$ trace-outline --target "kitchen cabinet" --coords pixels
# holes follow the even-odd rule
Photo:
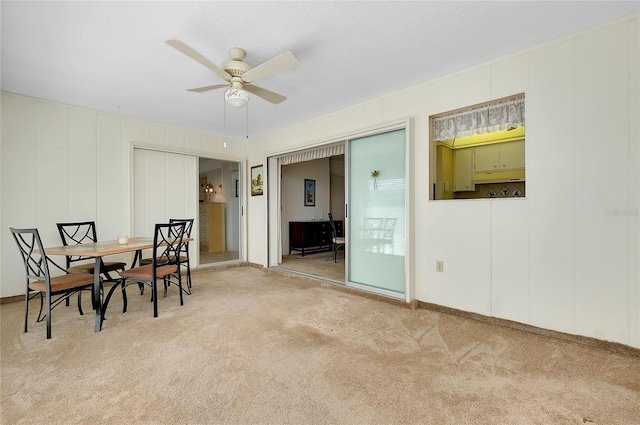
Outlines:
[[[461,149],[456,149],[453,154],[454,158],[454,192],[467,191],[475,191],[475,185],[473,182],[473,148],[463,148]]]
[[[524,140],[492,144],[484,146],[480,146],[473,148],[474,152],[474,171],[477,173],[502,171],[506,170],[521,169],[525,167],[525,157]]]
[[[210,203],[200,203],[199,214],[200,221],[199,224],[200,251],[209,252],[218,252],[226,250],[225,229],[225,203]]]
[[[473,148],[474,160],[474,172],[489,172],[498,171],[500,162],[499,153],[499,146],[495,144],[485,146],[481,146]]]
[[[525,168],[525,151],[524,140],[519,141],[509,142],[499,144],[500,150],[500,168],[503,170]]]

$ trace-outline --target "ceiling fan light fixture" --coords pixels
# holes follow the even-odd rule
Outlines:
[[[230,88],[225,91],[225,99],[228,104],[234,107],[240,108],[248,104],[249,99],[248,92],[242,89],[236,88]]]

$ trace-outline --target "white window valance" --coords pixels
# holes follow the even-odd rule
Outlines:
[[[334,156],[340,155],[345,153],[345,147],[343,142],[339,144],[316,148],[312,150],[308,150],[299,152],[296,152],[280,157],[280,161],[281,165],[286,165]]]
[[[447,113],[437,116],[432,119],[433,140],[437,141],[444,141],[479,134],[487,133],[519,127],[525,125],[525,109],[524,94],[516,97],[513,97],[457,112]]]

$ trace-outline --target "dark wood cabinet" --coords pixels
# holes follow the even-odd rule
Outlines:
[[[330,222],[321,220],[313,220],[311,221],[293,221],[289,222],[289,255],[293,251],[300,251],[303,257],[305,253],[332,250],[332,231]],[[342,236],[343,230],[343,221],[334,221],[336,226],[337,236]]]

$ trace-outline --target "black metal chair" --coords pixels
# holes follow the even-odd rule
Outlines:
[[[36,322],[40,322],[46,318],[46,338],[51,339],[51,313],[54,308],[70,297],[84,290],[92,292],[94,283],[94,276],[87,273],[69,273],[53,261],[46,255],[38,230],[34,228],[24,229],[10,228],[19,250],[24,263],[26,276],[25,311],[24,333],[28,331],[28,320],[29,300],[40,295],[40,310]],[[52,276],[49,267],[50,263],[65,273],[59,276]],[[78,313],[83,314],[81,303],[78,302]],[[43,317],[43,309],[46,305],[46,312]]]
[[[337,231],[336,226],[331,213],[328,213],[330,223],[332,230],[333,257],[335,263],[337,260],[337,250],[341,248],[345,250],[346,243],[346,239],[343,237],[337,237]]]
[[[85,243],[93,243],[97,242],[97,235],[95,221],[85,221],[83,222],[75,222],[57,223],[57,228],[61,238],[62,244],[66,246],[71,245],[79,245]],[[94,274],[95,264],[94,258],[81,256],[66,256],[66,265],[68,273],[85,273]],[[104,262],[101,258],[101,268],[100,273],[105,277],[104,282],[116,283],[117,279],[112,277],[109,272],[123,271],[126,267],[126,263],[122,262]],[[78,295],[78,303],[81,304],[81,291]],[[74,266],[71,264],[81,262],[83,262]],[[69,305],[69,299],[67,299],[65,304]]]
[[[187,288],[185,291],[189,296],[191,293],[191,289],[192,285],[191,280],[190,266],[189,253],[189,241],[183,241],[180,250],[179,261],[180,265],[186,267],[187,277]],[[184,238],[190,238],[191,233],[193,225],[194,219],[177,219],[173,218],[169,220],[170,223],[185,222]],[[151,264],[151,258],[146,258],[140,261],[141,265]]]
[[[122,289],[124,302],[123,312],[126,312],[127,306],[126,288],[131,282],[143,283],[151,286],[151,299],[153,303],[154,317],[158,317],[157,296],[157,279],[163,279],[165,291],[163,296],[167,297],[167,289],[173,281],[179,287],[180,305],[183,305],[183,292],[180,268],[180,252],[182,245],[182,240],[185,234],[186,223],[182,221],[173,223],[156,224],[154,234],[154,253],[149,264],[143,265],[121,272],[119,283]],[[116,286],[114,286],[110,291],[106,299],[104,311]]]
[[[63,245],[77,245],[85,243],[93,243],[97,242],[96,226],[94,221],[80,222],[56,223]],[[93,275],[95,266],[94,259],[90,257],[76,256],[66,256],[66,262],[68,273],[89,273]],[[105,276],[107,282],[115,282],[117,279],[111,277],[109,272],[122,271],[126,268],[126,263],[122,262],[107,262],[101,261],[101,274]],[[73,263],[80,262],[80,261],[91,260],[91,262],[72,266]]]

